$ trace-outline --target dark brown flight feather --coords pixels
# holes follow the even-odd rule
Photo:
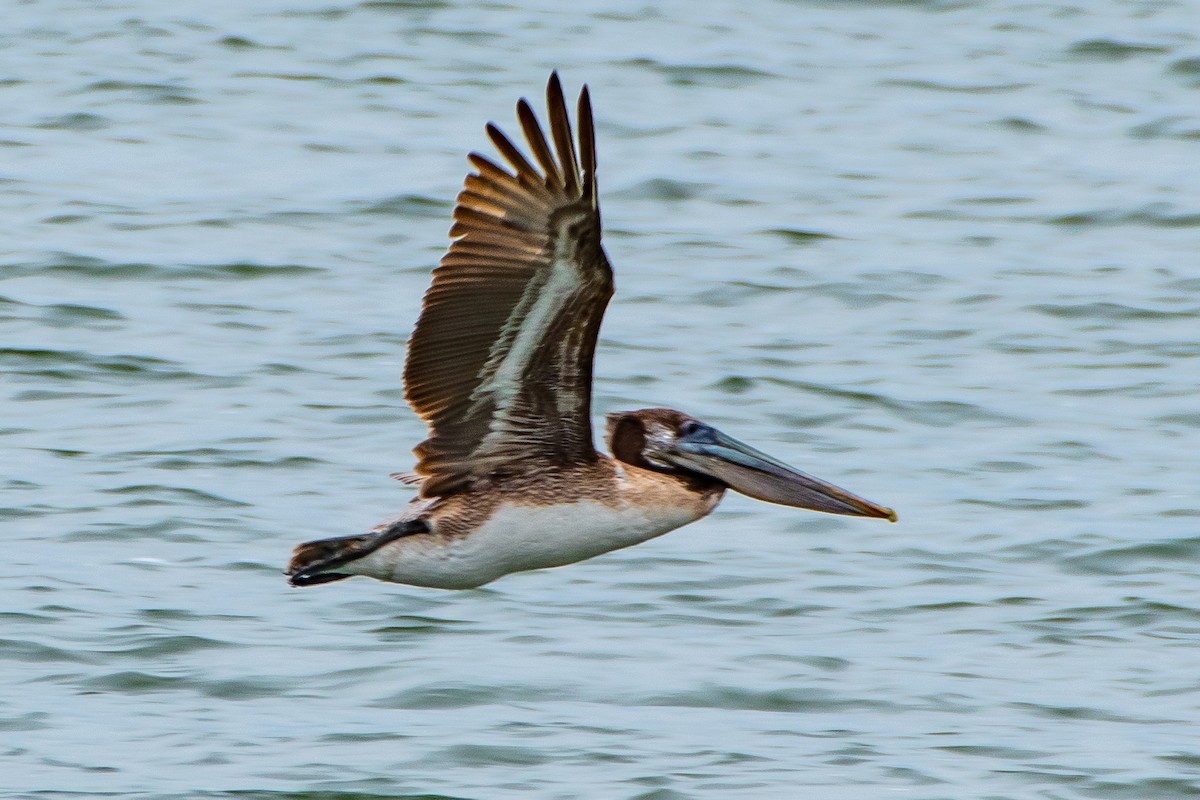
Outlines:
[[[468,158],[477,171],[468,176],[457,199],[451,235],[455,240],[437,268],[409,348],[404,380],[407,400],[430,427],[430,436],[415,449],[422,497],[450,495],[496,473],[542,467],[549,469],[596,461],[590,418],[593,356],[602,316],[613,291],[611,270],[600,243],[601,234],[595,175],[595,136],[586,86],[579,99],[579,162],[558,74],[552,74],[547,89],[549,140],[527,102],[518,103],[518,117],[537,168],[496,126],[489,124],[486,131],[513,171],[473,152]]]

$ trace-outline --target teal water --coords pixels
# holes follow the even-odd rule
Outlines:
[[[1196,651],[1200,630],[1197,388],[1200,383],[1200,41],[1192,2],[631,3],[307,2],[164,4],[129,2],[12,5],[0,34],[0,437],[6,565],[0,572],[0,796],[18,798],[493,798],[1156,799],[1200,796]],[[451,202],[490,118],[513,130],[516,97],[538,97],[552,67],[573,91],[588,81],[597,109],[607,245],[619,282],[597,356],[596,412],[665,404],[683,409],[779,457],[899,510],[900,525],[818,516],[731,496],[712,517],[659,540],[569,568],[510,576],[480,590],[452,594],[356,580],[297,592],[279,574],[296,541],[359,532],[403,506],[411,494],[386,476],[406,467],[423,426],[404,406],[399,381],[405,342],[448,230]]]

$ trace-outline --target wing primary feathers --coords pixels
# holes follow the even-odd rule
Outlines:
[[[598,209],[598,192],[596,180],[596,164],[597,160],[594,124],[589,89],[585,84],[580,94],[578,104],[579,136],[581,152],[584,196],[589,198],[592,207]]]
[[[545,172],[548,186],[555,188],[563,186],[563,179],[543,131],[533,111],[526,100],[522,98],[517,105],[517,111],[519,120],[526,138],[535,157]]]
[[[536,184],[541,184],[539,173],[520,151],[494,123],[489,122],[486,127],[486,131],[494,144],[501,153],[512,165],[516,171],[516,177],[523,184],[529,183]]]
[[[562,172],[565,177],[565,186],[568,194],[574,195],[579,192],[578,174],[579,170],[571,128],[561,84],[556,72],[553,72],[547,87],[547,105],[551,132],[560,159]]]
[[[543,184],[532,185],[522,182],[516,177],[490,159],[478,153],[473,152],[468,155],[468,159],[478,171],[478,177],[482,179],[503,187],[519,196],[525,196],[532,195],[548,208],[553,202],[551,193]]]

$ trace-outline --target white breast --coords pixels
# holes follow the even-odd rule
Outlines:
[[[386,581],[448,589],[475,588],[508,573],[570,564],[610,551],[638,544],[700,518],[716,503],[710,505],[666,506],[608,505],[588,500],[552,506],[505,504],[479,527],[466,536],[443,539],[434,534],[410,536],[396,541],[342,568],[346,572],[371,576]]]

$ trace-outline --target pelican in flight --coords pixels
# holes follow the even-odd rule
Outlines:
[[[728,489],[768,502],[835,514],[897,520],[895,512],[797,470],[678,410],[658,408],[612,413],[607,416],[608,456],[595,451],[591,419],[593,358],[602,317],[613,291],[612,271],[601,244],[593,115],[586,85],[579,96],[577,143],[557,73],[551,75],[547,90],[549,139],[524,98],[516,110],[532,161],[493,123],[486,130],[508,167],[473,152],[468,157],[474,167],[456,201],[451,246],[436,269],[408,350],[404,376],[406,400],[429,426],[428,438],[415,448],[416,470],[396,477],[419,486],[419,493],[402,513],[363,534],[307,542],[296,547],[286,573],[292,586],[311,586],[360,575],[397,583],[448,589],[475,588],[510,573],[566,565],[646,541],[708,515]]]

